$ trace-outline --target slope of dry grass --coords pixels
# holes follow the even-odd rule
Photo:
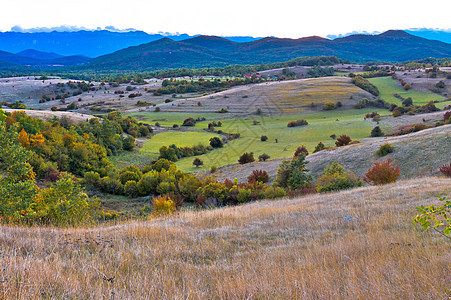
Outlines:
[[[441,178],[422,178],[382,187],[367,187],[338,193],[275,201],[266,201],[235,207],[196,212],[184,212],[171,217],[88,229],[11,228],[3,227],[0,232],[0,298],[15,299],[58,298],[83,299],[270,299],[443,299],[451,288],[450,243],[440,236],[422,232],[413,225],[414,207],[420,204],[437,201],[436,193],[451,194],[451,180]]]

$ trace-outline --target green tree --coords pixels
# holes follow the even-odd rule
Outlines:
[[[18,139],[17,126],[11,126],[8,130],[4,123],[0,121],[0,216],[3,221],[18,221],[23,219],[27,209],[34,199],[38,191],[35,181],[35,175],[31,166],[27,161],[31,158],[32,153],[21,146]]]
[[[31,206],[35,210],[36,217],[48,224],[61,225],[74,225],[85,224],[93,221],[98,211],[99,205],[98,201],[95,198],[91,199],[87,196],[82,187],[74,181],[71,175],[66,174],[53,185],[47,189],[44,189],[37,198],[35,203]]]
[[[306,156],[305,153],[300,153],[300,155],[295,158],[291,161],[283,161],[280,166],[277,172],[276,182],[278,186],[286,188],[293,190],[310,186],[313,179],[311,175],[308,174],[309,171],[306,167],[308,161],[305,160]]]

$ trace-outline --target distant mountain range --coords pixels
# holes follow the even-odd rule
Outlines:
[[[153,42],[120,50],[94,59],[83,67],[94,70],[151,70],[186,67],[192,68],[222,66],[233,64],[257,64],[284,61],[303,56],[333,55],[343,59],[360,62],[373,61],[395,62],[413,60],[429,57],[451,57],[451,44],[422,38],[400,31],[391,30],[378,35],[353,35],[342,38],[331,40],[315,36],[297,39],[286,39],[269,37],[244,43],[239,43],[215,36],[200,36],[179,41],[164,38]]]
[[[61,66],[70,66],[82,64],[86,63],[92,59],[84,56],[63,56],[52,52],[48,53],[30,49],[29,49],[16,53],[16,54],[4,51],[0,51],[0,60],[2,63],[0,66],[12,66],[13,64],[25,66],[36,66],[40,67]]]
[[[0,32],[0,49],[4,51],[15,53],[28,49],[33,49],[44,52],[55,52],[64,56],[80,56],[95,57],[111,53],[115,51],[129,47],[147,43],[167,37],[175,41],[178,41],[193,37],[187,34],[173,35],[166,36],[161,34],[149,34],[142,31],[116,32],[105,30],[98,30],[94,31],[80,30],[81,31],[63,32],[35,32],[31,33],[23,32]],[[239,42],[248,42],[257,39],[252,37],[241,36],[239,37],[227,37],[228,39]]]
[[[179,35],[169,38],[137,31],[129,32],[113,32],[102,30],[100,31],[52,32],[42,33],[16,33],[12,32],[0,33],[0,58],[0,67],[5,68],[28,66],[46,67],[53,66],[74,66],[78,69],[99,71],[122,70],[142,71],[184,67],[191,68],[224,66],[234,64],[256,64],[278,62],[304,56],[336,56],[342,59],[358,62],[374,61],[397,62],[432,57],[438,58],[451,57],[451,44],[419,37],[400,30],[392,30],[376,35],[357,34],[331,40],[315,36],[295,39],[269,37],[258,39],[250,37],[239,37],[197,36]],[[90,52],[92,57],[97,53],[102,53],[114,49],[110,53],[91,59],[85,55]],[[83,53],[83,55],[67,55],[69,47],[73,53]],[[20,49],[19,51],[5,51],[7,49]],[[5,40],[12,41],[7,47]],[[148,39],[156,39],[149,42],[142,42]],[[31,45],[29,49],[19,48]],[[36,38],[33,43],[29,38]]]
[[[422,28],[418,28],[418,29],[405,30],[407,33],[421,37],[428,39],[442,41],[442,42],[451,43],[451,30],[438,30]]]

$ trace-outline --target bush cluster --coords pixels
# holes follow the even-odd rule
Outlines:
[[[289,121],[287,125],[287,127],[292,127],[303,126],[308,125],[308,122],[304,119],[298,119],[300,120],[293,121]]]

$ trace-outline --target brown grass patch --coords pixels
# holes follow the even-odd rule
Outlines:
[[[0,298],[15,299],[53,298],[98,299],[108,298],[125,299],[312,299],[443,299],[451,288],[450,243],[438,235],[422,232],[413,225],[414,207],[422,203],[437,202],[436,193],[451,194],[451,180],[440,178],[422,178],[382,187],[368,187],[336,193],[275,201],[264,201],[241,206],[196,212],[186,212],[167,218],[154,219],[144,222],[130,222],[114,226],[83,229],[23,228],[3,227],[0,234],[0,254],[2,269],[0,275]]]

